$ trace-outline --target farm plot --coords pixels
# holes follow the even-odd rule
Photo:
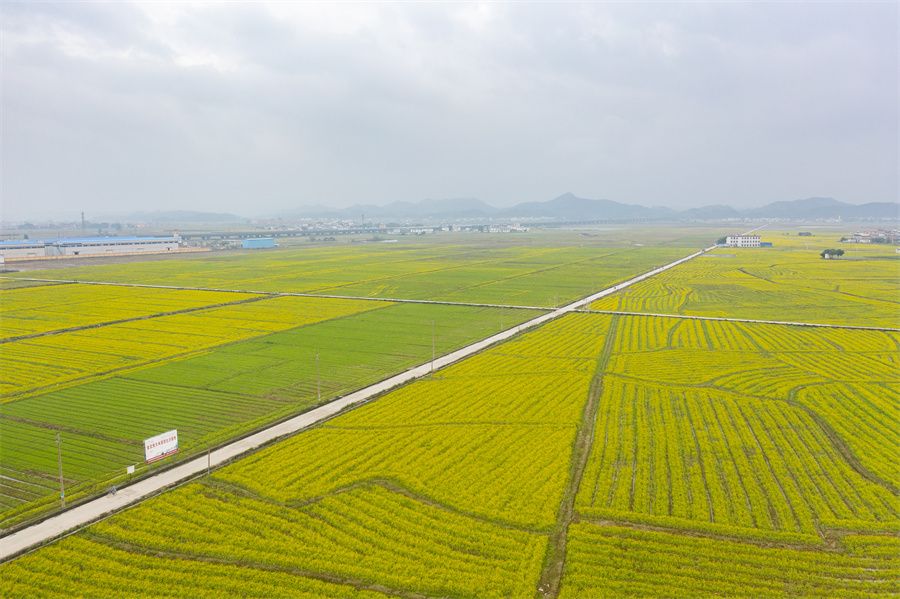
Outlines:
[[[121,475],[125,466],[143,462],[143,439],[165,430],[177,429],[183,456],[364,386],[432,358],[433,347],[438,356],[534,316],[534,311],[366,302],[376,308],[220,347],[192,357],[122,373],[105,379],[18,400],[0,406],[0,458],[6,478],[0,478],[0,518],[10,522],[52,506],[57,487],[55,433],[59,431],[62,438],[68,496],[83,494],[102,488]],[[314,300],[314,305],[334,300]]]
[[[118,265],[93,266],[41,272],[41,277],[93,281],[123,282],[273,292],[303,292],[336,295],[412,299],[436,299],[450,301],[519,305],[552,306],[574,300],[619,281],[690,253],[692,249],[675,247],[580,247],[568,245],[545,247],[512,247],[496,244],[457,245],[446,243],[389,246],[376,245],[278,250],[259,254],[192,257],[183,259]]]
[[[0,340],[15,336],[46,332],[55,330],[147,316],[173,311],[233,302],[245,299],[249,296],[226,293],[147,288],[63,284],[30,286],[0,291]]]
[[[436,373],[432,379],[416,382],[365,406],[222,469],[213,476],[147,502],[48,549],[64,554],[75,571],[96,572],[99,580],[118,575],[119,565],[140,558],[153,564],[124,587],[153,592],[166,584],[159,575],[176,559],[198,563],[200,572],[209,564],[241,566],[252,580],[273,585],[285,584],[270,572],[348,583],[356,587],[439,596],[521,597],[533,595],[548,537],[568,476],[568,458],[610,319],[588,315],[572,315]],[[45,570],[45,549],[0,567],[0,592],[10,596],[30,594],[62,573]],[[84,593],[80,575],[58,587]],[[486,372],[496,381],[482,385]]]
[[[184,575],[189,564],[217,590],[229,575],[243,589],[268,588],[276,595],[295,577],[301,590],[313,580],[348,586],[310,591],[324,596],[347,589],[430,596],[533,597],[554,548],[555,531],[562,530],[567,547],[560,572],[562,597],[638,595],[866,596],[897,593],[899,505],[889,446],[862,456],[877,442],[860,436],[897,436],[884,416],[896,413],[897,396],[879,390],[896,389],[897,375],[886,367],[865,382],[835,355],[848,352],[890,367],[898,336],[868,331],[811,331],[789,327],[634,317],[613,317],[573,313],[218,470],[209,477],[149,501],[53,545],[0,566],[0,595],[30,595],[50,587],[87,595],[97,580],[117,581],[134,594],[185,593],[199,586]],[[573,465],[590,397],[596,397],[597,418],[583,476]],[[311,330],[408,308],[399,305],[307,328]],[[206,387],[222,384],[210,362],[206,376],[181,375]],[[158,385],[147,369],[128,380]],[[562,508],[574,492],[574,512],[569,523]],[[66,559],[66,568],[50,568],[55,559]]]
[[[900,510],[896,489],[900,480],[889,456],[897,449],[896,417],[898,402],[897,334],[867,331],[819,330],[782,326],[690,321],[649,317],[624,317],[604,379],[597,436],[577,502],[579,512],[597,517],[692,529],[758,535],[748,529],[782,531],[784,539],[809,537],[824,527],[892,530],[897,526]]]
[[[809,414],[782,401],[763,400],[715,390],[675,389],[651,384],[624,382],[609,376],[601,400],[601,420],[597,443],[578,500],[578,511],[589,516],[740,535],[742,528],[798,533],[783,538],[814,538],[820,526],[852,527],[862,521],[866,527],[892,529],[900,517],[900,503],[890,490],[865,478],[852,468]]]
[[[591,306],[596,309],[773,320],[875,326],[898,328],[900,323],[900,259],[893,259],[876,251],[850,250],[859,259],[822,260],[817,249],[728,249],[719,249],[632,287],[597,301]]]
[[[316,599],[324,597],[340,597],[350,599],[382,599],[390,596],[378,591],[363,588],[351,581],[333,581],[303,574],[295,570],[270,567],[263,570],[247,568],[241,564],[218,560],[201,561],[184,559],[179,553],[168,558],[158,554],[151,559],[139,552],[83,537],[73,537],[64,542],[47,547],[25,562],[21,560],[9,565],[0,585],[0,593],[7,597],[36,597],[107,596],[112,588],[124,597],[170,597],[181,596],[214,599],[236,593],[252,597],[280,597],[302,599]]]
[[[389,479],[415,493],[463,511],[524,526],[549,527],[554,520],[559,495],[566,479],[566,461],[609,320],[577,315],[550,324],[540,330],[441,371],[434,379],[420,381],[271,449],[259,453],[220,473],[219,478],[277,501],[303,501],[365,480]],[[270,474],[263,479],[257,475],[262,463]]]
[[[0,290],[9,290],[29,287],[48,286],[55,285],[58,283],[35,281],[31,281],[23,279],[6,278],[0,274]]]
[[[371,296],[522,305],[553,307],[582,297],[687,254],[689,250],[676,248],[623,248],[605,250],[576,248],[534,248],[510,258],[463,265],[434,272],[426,272],[362,282],[341,287],[338,293],[356,296]]]
[[[892,596],[900,592],[896,574],[900,542],[895,536],[853,535],[842,538],[842,551],[825,551],[795,548],[765,547],[719,539],[706,538],[616,526],[601,526],[583,522],[572,525],[569,534],[569,547],[560,597],[569,598],[595,596],[612,597],[702,597],[717,596],[746,597],[870,597],[879,595]]]
[[[0,345],[0,357],[5,365],[0,378],[0,403],[16,396],[119,371],[186,355],[228,343],[376,308],[379,304],[364,301],[334,300],[283,296],[279,297],[263,297],[257,301],[168,316],[9,342]]]
[[[895,488],[900,484],[900,467],[896,458],[900,453],[900,383],[857,383],[853,384],[839,383],[825,383],[801,388],[793,396],[794,401],[808,410],[811,415],[824,421],[829,429],[834,431],[838,439],[847,444],[850,453],[866,470]]]

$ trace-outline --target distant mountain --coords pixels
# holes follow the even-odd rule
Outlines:
[[[819,219],[838,218],[898,218],[899,205],[895,203],[870,203],[859,205],[850,204],[828,197],[812,197],[810,198],[776,202],[757,208],[743,211],[740,215],[745,218]]]
[[[854,217],[859,218],[892,218],[900,220],[900,203],[880,202],[873,202],[854,206]]]
[[[366,221],[393,219],[486,219],[491,218],[559,221],[706,220],[750,219],[784,219],[807,220],[841,218],[846,219],[891,218],[900,219],[900,203],[871,203],[858,205],[841,202],[832,198],[812,198],[774,202],[758,208],[739,210],[727,205],[717,204],[677,211],[664,207],[652,207],[622,203],[606,199],[589,199],[579,197],[570,192],[548,201],[520,203],[508,208],[498,209],[480,200],[472,198],[440,199],[429,199],[416,202],[395,202],[382,206],[360,204],[348,208],[336,209],[318,206],[301,209],[290,213],[294,216],[341,219],[358,221],[365,215]]]
[[[605,199],[598,200],[581,198],[569,192],[552,200],[544,202],[531,202],[521,203],[498,212],[498,216],[510,218],[549,218],[565,220],[626,220],[646,218],[665,218],[675,213],[667,208],[649,208],[638,205],[625,204]]]

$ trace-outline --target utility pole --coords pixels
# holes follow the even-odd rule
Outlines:
[[[435,372],[434,371],[434,366],[436,356],[435,331],[435,322],[436,321],[432,320],[432,352],[431,373]]]
[[[317,401],[321,404],[321,392],[320,377],[319,354],[317,351],[315,359],[316,372],[317,382]]]
[[[56,437],[56,441],[58,452],[58,466],[59,472],[60,494],[61,507],[65,509],[65,491],[64,482],[62,461],[61,452],[61,439],[60,432],[57,432]]]

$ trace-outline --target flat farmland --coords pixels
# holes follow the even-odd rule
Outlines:
[[[636,597],[693,597],[716,596],[749,597],[852,597],[894,596],[900,589],[897,580],[897,556],[900,551],[900,541],[896,537],[853,534],[843,537],[840,552],[796,547],[761,546],[724,540],[615,526],[602,526],[581,522],[571,527],[564,585],[559,597],[568,598],[595,596]]]
[[[73,556],[70,573],[81,571],[83,575],[45,577],[43,550],[0,567],[0,593],[9,596],[24,595],[45,584],[63,592],[90,593],[86,583],[111,577],[121,580],[121,592],[154,592],[161,588],[143,573],[129,581],[120,578],[117,563],[136,563],[144,559],[163,574],[173,562],[196,563],[201,573],[208,562],[240,566],[262,583],[273,584],[275,595],[295,577],[342,582],[335,595],[351,594],[355,589],[380,588],[392,595],[401,590],[435,596],[533,596],[556,510],[567,484],[569,457],[610,318],[578,315],[552,323],[533,333],[499,346],[376,401],[225,468],[203,482],[188,485],[113,518],[49,549]],[[279,582],[266,573],[273,570],[292,574]]]
[[[0,344],[0,358],[5,363],[0,385],[0,402],[33,393],[87,381],[94,377],[186,356],[217,346],[379,307],[375,302],[340,300],[329,301],[302,297],[261,295],[244,299],[238,303],[201,310],[72,331],[64,329],[34,338],[16,339]],[[101,302],[107,287],[95,286]],[[228,295],[234,302],[234,294],[213,294]],[[188,291],[188,298],[196,292]]]
[[[763,239],[772,238],[777,246],[772,248],[719,248],[698,259],[594,303],[592,308],[605,310],[840,324],[899,328],[900,319],[900,260],[891,247],[883,248],[844,244],[831,240],[799,241],[808,238],[785,237],[774,234],[769,238],[763,230]],[[818,256],[822,248],[842,247],[847,253],[843,259],[825,260]]]
[[[294,320],[279,320],[281,330],[175,358],[123,370],[56,391],[33,394],[0,405],[0,461],[3,476],[0,480],[0,517],[8,523],[52,506],[57,491],[55,434],[61,433],[68,497],[86,495],[121,479],[126,465],[138,463],[138,474],[144,473],[142,440],[164,430],[178,429],[182,454],[192,453],[372,383],[431,358],[433,348],[439,356],[533,316],[533,311],[455,306],[431,306],[286,297],[271,300],[290,300]]]
[[[93,326],[125,319],[136,319],[173,311],[186,310],[236,302],[248,298],[236,294],[199,291],[185,291],[162,289],[65,284],[57,285],[50,284],[15,287],[0,290],[0,303],[3,307],[0,322],[0,341],[23,335],[31,335],[69,328]]]
[[[29,273],[41,278],[277,292],[313,293],[335,295],[528,305],[550,307],[574,300],[689,253],[688,247],[613,246],[597,247],[589,245],[515,246],[492,243],[465,245],[442,243],[415,243],[411,244],[371,244],[355,246],[288,248],[265,252],[196,256],[179,260],[152,261],[40,271]]]
[[[893,530],[898,525],[900,476],[893,458],[900,448],[896,414],[900,399],[900,334],[894,333],[641,317],[622,317],[620,333],[609,360],[600,399],[597,436],[578,497],[577,510],[595,518],[750,535],[754,529],[774,532],[766,538],[812,538],[825,527]]]
[[[320,597],[371,592],[425,597],[642,596],[888,596],[898,594],[900,507],[896,466],[898,389],[897,333],[814,329],[776,325],[686,321],[669,318],[573,314],[508,341],[190,483],[0,567],[0,592],[10,597],[40,593],[91,594],[112,583],[127,594],[213,594],[229,581],[250,593],[257,589],[285,597],[300,588]]]
[[[53,285],[56,283],[51,283],[10,278],[0,278],[0,290],[13,289],[28,287],[47,286]]]

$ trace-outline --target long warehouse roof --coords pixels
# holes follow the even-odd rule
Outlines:
[[[39,239],[26,239],[6,240],[0,241],[0,247],[38,246],[49,245],[58,245],[81,244],[87,243],[98,244],[107,243],[111,244],[141,242],[161,241],[175,241],[175,237],[155,237],[127,236],[113,237],[83,237],[37,240]]]

